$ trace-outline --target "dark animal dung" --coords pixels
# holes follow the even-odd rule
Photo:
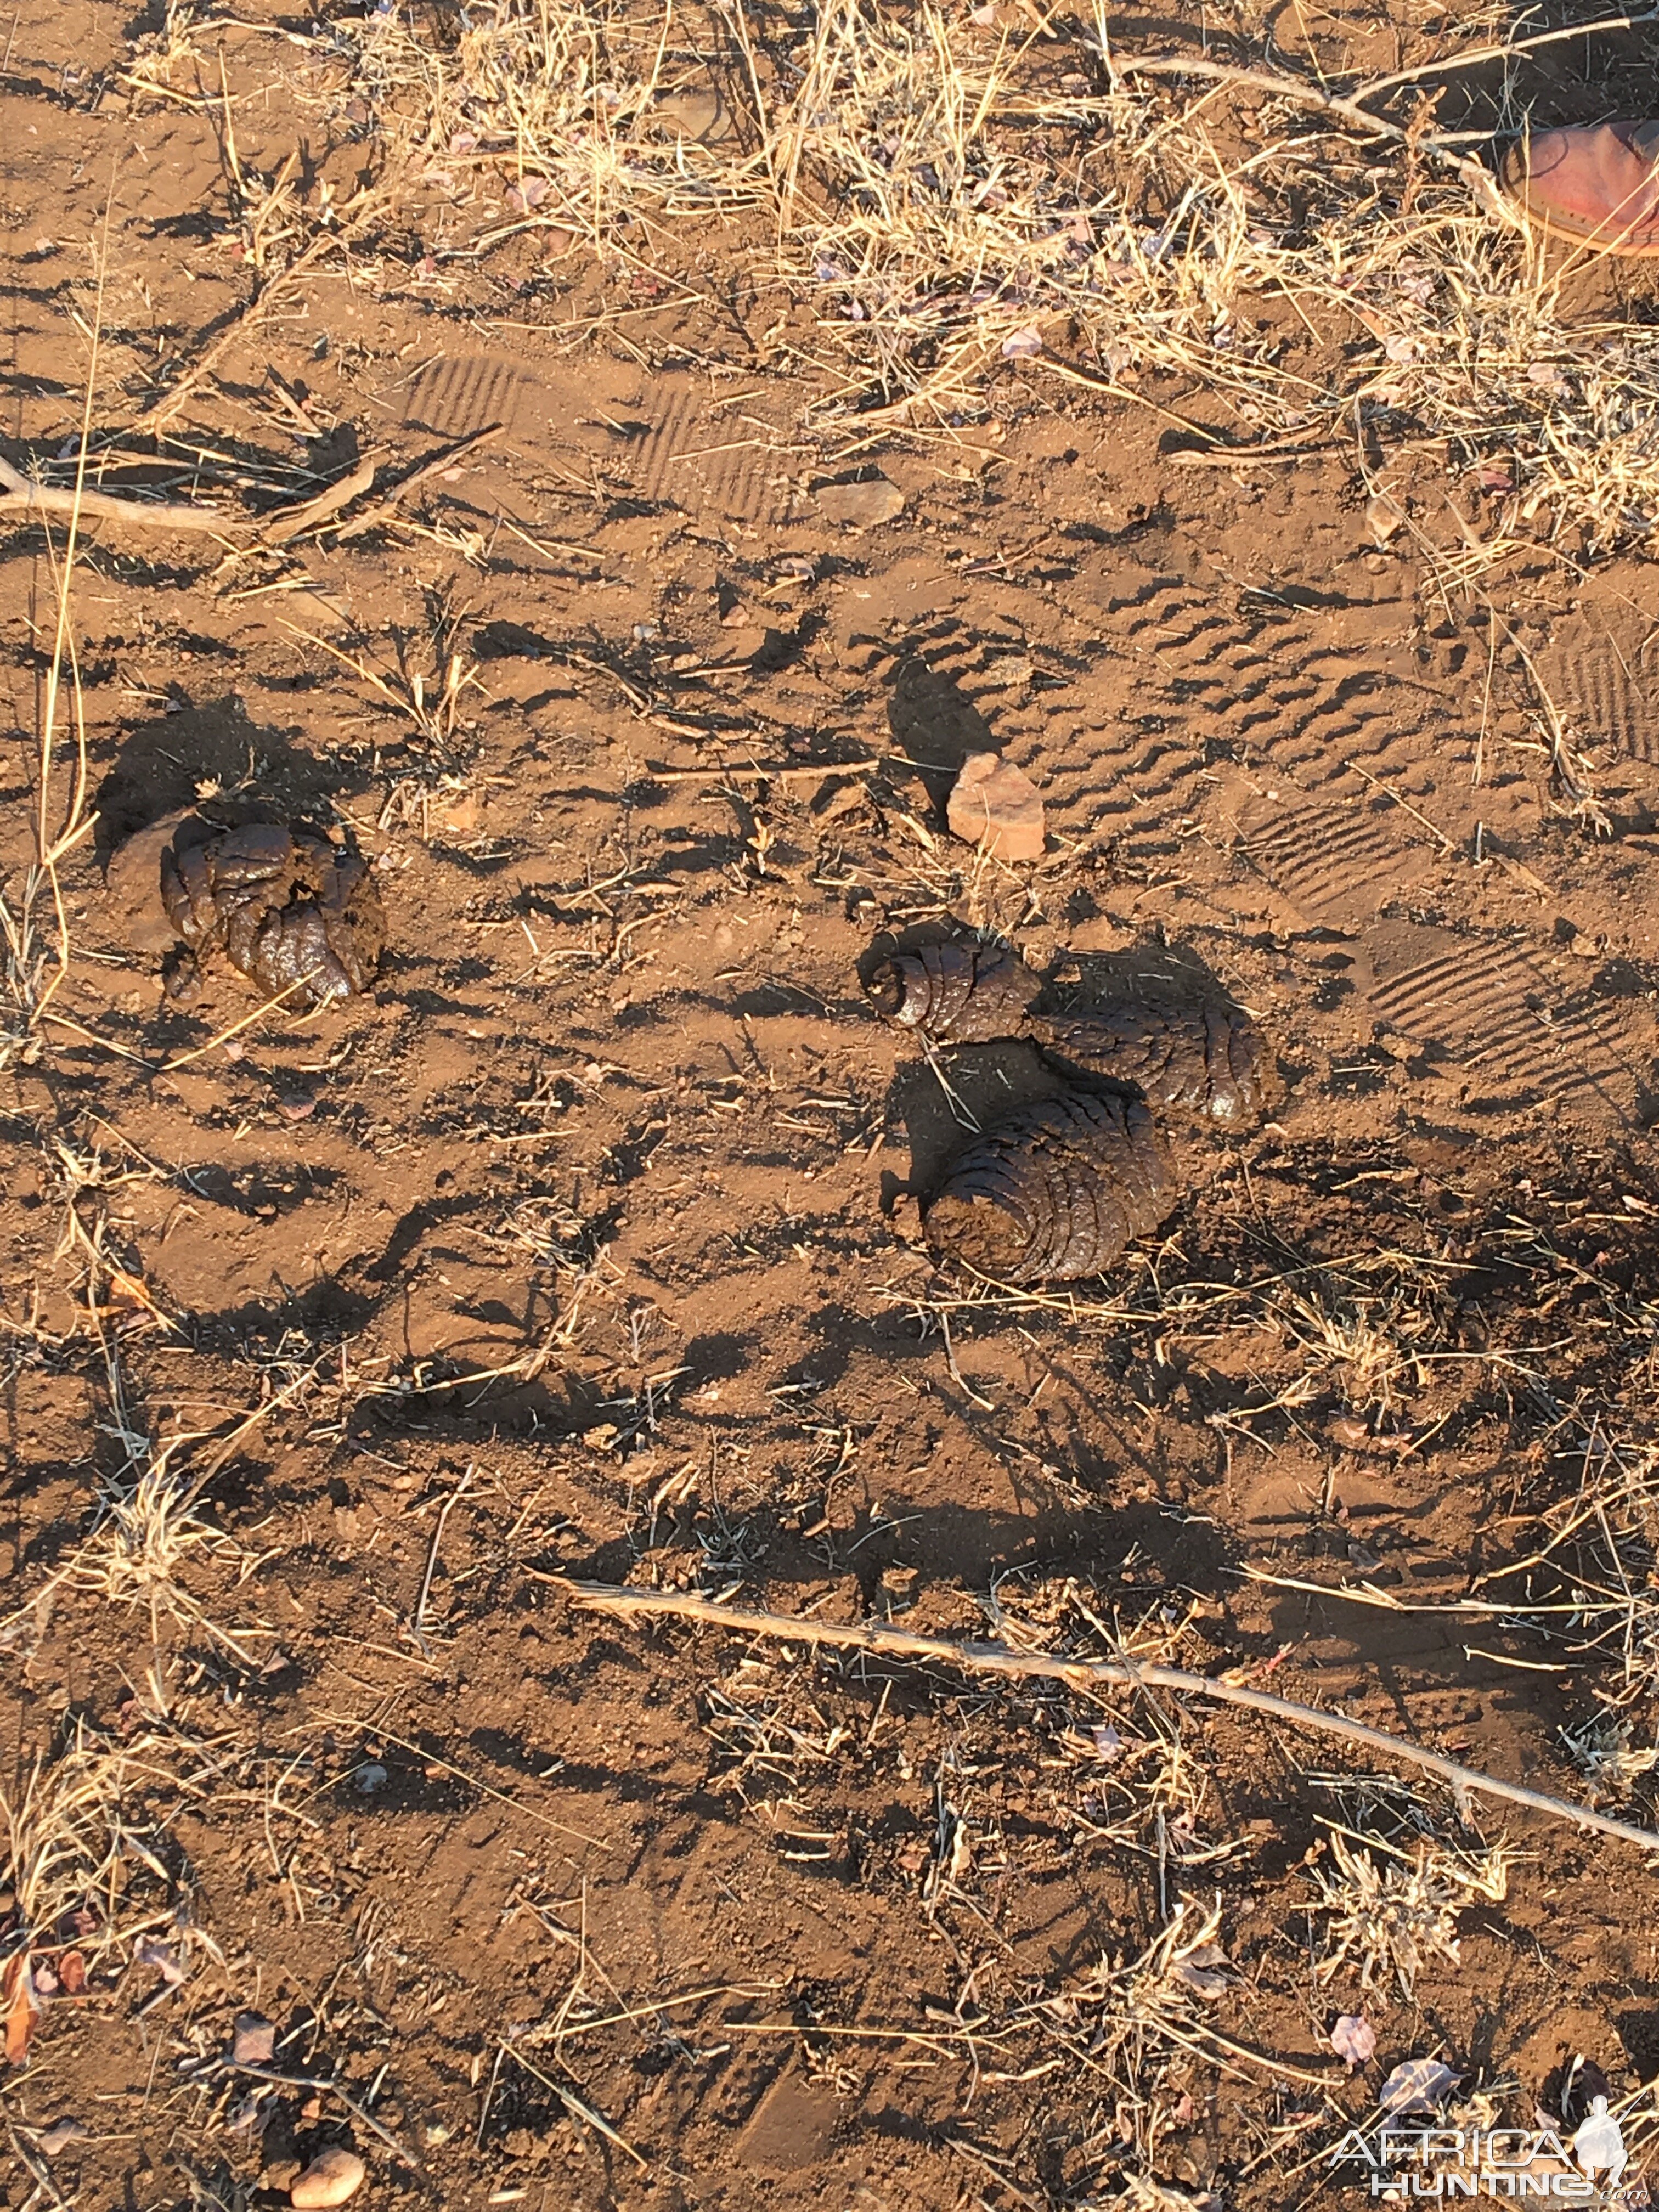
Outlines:
[[[285,994],[299,1006],[317,1006],[368,990],[385,944],[384,916],[377,890],[361,858],[337,852],[325,839],[273,825],[252,824],[182,848],[177,842],[161,855],[161,894],[168,920],[184,946],[173,956],[165,978],[169,994],[184,1001],[196,995],[201,964],[216,951],[272,998]]]
[[[1014,950],[1006,946],[948,941],[892,956],[876,968],[866,988],[878,1012],[939,1045],[974,1044],[1018,1036],[1024,1025],[1026,1011],[1038,994],[1040,982]]]
[[[1217,1002],[1138,1000],[1073,1014],[1032,1017],[1030,1028],[1047,1049],[1072,1070],[1133,1087],[1155,1106],[1180,1109],[1229,1127],[1243,1127],[1258,1119],[1263,1100],[1261,1038],[1249,1016],[1237,1007]]]
[[[1180,1187],[1158,1146],[1150,1111],[1138,1100],[1071,1093],[1023,1109],[980,1138],[961,1155],[923,1218],[928,1242],[938,1255],[961,1259],[982,1275],[1012,1285],[1096,1276],[1118,1260],[1132,1239],[1155,1228],[1173,1210]]]

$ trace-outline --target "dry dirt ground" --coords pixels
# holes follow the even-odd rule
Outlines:
[[[1642,1853],[1219,1707],[1031,1685],[578,1610],[572,1577],[1100,1656],[1115,1648],[1269,1686],[1642,1824],[1654,1727],[1653,1504],[1659,700],[1641,535],[1583,554],[1527,541],[1472,587],[1443,549],[1483,537],[1487,499],[1431,441],[1331,441],[1297,463],[1206,464],[1184,421],[1249,437],[1201,385],[1152,374],[1105,393],[1018,357],[988,370],[972,404],[885,413],[840,369],[752,212],[653,226],[647,250],[519,222],[500,161],[392,152],[341,24],[266,5],[132,21],[117,6],[22,0],[3,64],[5,454],[70,483],[96,338],[90,441],[106,484],[262,517],[374,465],[375,490],[289,545],[86,522],[69,600],[94,827],[60,863],[70,972],[32,1025],[27,975],[1,1080],[3,1407],[8,2202],[140,2208],[278,2204],[296,2159],[346,2142],[368,2163],[362,2205],[1018,2207],[1328,2202],[1325,2154],[1400,2060],[1443,2058],[1468,2109],[1527,2118],[1575,2053],[1603,2069],[1640,2152],[1659,2065],[1655,1883]],[[947,921],[1007,933],[1029,957],[1204,973],[1255,1013],[1278,1073],[1272,1119],[1243,1138],[1178,1137],[1187,1192],[1166,1228],[1103,1283],[1015,1297],[940,1274],[906,1223],[963,1133],[935,1072],[863,1001],[856,963],[875,935]],[[121,841],[187,805],[220,823],[279,817],[343,832],[375,866],[390,940],[374,994],[320,1016],[265,1013],[234,975],[178,1009]],[[3,866],[15,916],[31,859],[64,538],[3,514]],[[1026,768],[1048,803],[1047,858],[1008,870],[950,839],[940,802],[964,753],[991,747]],[[1341,1949],[1333,1835],[1384,1876],[1441,1889],[1415,1976]],[[1279,60],[1376,67],[1456,26],[1401,4],[1279,25]],[[1527,78],[1546,109],[1603,113],[1649,57],[1631,40]],[[979,1119],[1052,1081],[1028,1048],[984,1047],[944,1070]],[[830,521],[814,488],[879,469],[903,511],[867,530]],[[1582,313],[1652,317],[1641,268],[1587,281]],[[75,741],[66,659],[51,829],[70,802]],[[1376,2028],[1376,2060],[1351,2074],[1328,2039],[1341,2014]],[[1546,691],[1578,733],[1577,781],[1553,773]],[[1334,325],[1304,333],[1304,375],[1367,342]],[[1162,49],[1192,27],[1136,18],[1121,34]]]

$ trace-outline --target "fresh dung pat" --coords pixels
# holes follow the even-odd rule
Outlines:
[[[182,1000],[195,996],[204,961],[217,951],[270,997],[290,996],[301,1006],[319,1006],[368,990],[378,966],[386,930],[379,896],[361,858],[337,852],[325,840],[273,825],[254,824],[184,848],[176,842],[161,855],[161,889],[167,915],[184,949],[174,954],[166,981],[169,994]]]
[[[946,941],[891,957],[875,969],[866,989],[878,1012],[936,1044],[975,1044],[1018,1035],[1041,985],[1017,953],[1010,947]]]
[[[1179,1108],[1224,1125],[1241,1127],[1258,1118],[1263,1101],[1261,1038],[1247,1013],[1222,1003],[1151,999],[1131,1000],[1097,1010],[1033,1018],[1032,1027],[1045,1048],[1074,1070],[1136,1087],[1154,1106]]]
[[[1023,1109],[963,1152],[924,1216],[927,1236],[935,1252],[963,1260],[983,1275],[1013,1284],[1075,1279],[1097,1274],[1117,1260],[1133,1239],[1158,1225],[1175,1205],[1179,1188],[1156,1142],[1151,1115],[1139,1101],[1070,1094]]]

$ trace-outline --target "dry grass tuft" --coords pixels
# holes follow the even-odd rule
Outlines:
[[[1300,1370],[1295,1384],[1279,1402],[1308,1402],[1335,1386],[1349,1410],[1357,1416],[1394,1414],[1401,1388],[1410,1379],[1420,1380],[1417,1361],[1401,1337],[1424,1334],[1424,1319],[1397,1294],[1370,1297],[1356,1293],[1350,1286],[1316,1279],[1306,1290],[1289,1289],[1271,1302],[1269,1310],[1298,1357]]]
[[[1621,1739],[1632,1713],[1659,1692],[1659,1448],[1622,1438],[1598,1413],[1587,1431],[1565,1414],[1556,1426],[1565,1433],[1555,1459],[1580,1468],[1577,1486],[1540,1512],[1534,1544],[1516,1562],[1483,1575],[1475,1587],[1484,1605],[1512,1607],[1512,1620],[1565,1641],[1571,1656],[1600,1666],[1595,1695],[1603,1710],[1565,1738],[1580,1770],[1609,1788],[1636,1779],[1653,1761],[1647,1753],[1630,1750]]]
[[[672,10],[654,0],[635,9],[618,0],[550,7],[529,0],[490,0],[464,13],[454,48],[442,53],[423,40],[405,9],[373,13],[352,30],[358,43],[357,90],[376,105],[388,130],[428,156],[428,181],[453,186],[471,168],[505,188],[507,221],[568,227],[598,247],[616,250],[625,233],[641,244],[653,218],[757,202],[756,161],[744,157],[702,56],[685,49]]]
[[[1456,1967],[1461,1962],[1456,1925],[1458,1912],[1478,1898],[1500,1903],[1507,1894],[1508,1858],[1501,1844],[1474,1859],[1450,1853],[1425,1838],[1410,1856],[1371,1838],[1353,1843],[1339,1831],[1328,1838],[1326,1861],[1313,1870],[1322,1894],[1316,1909],[1329,1916],[1330,1946],[1318,1969],[1318,1979],[1328,1982],[1349,1960],[1358,1963],[1362,1987],[1369,1990],[1392,1975],[1403,1997],[1411,2000],[1419,1975],[1436,1959]]]
[[[356,85],[393,139],[422,151],[477,248],[512,227],[561,225],[612,262],[653,258],[674,216],[765,207],[783,283],[812,301],[854,385],[910,413],[984,408],[988,372],[1024,359],[1121,389],[1146,376],[1180,376],[1231,416],[1218,434],[1352,447],[1356,431],[1438,443],[1468,495],[1427,532],[1447,586],[1462,586],[1539,534],[1579,557],[1651,529],[1659,514],[1659,331],[1616,310],[1579,316],[1568,301],[1573,264],[1549,267],[1467,150],[1368,115],[1415,95],[1351,86],[1346,115],[1321,110],[1326,90],[1273,68],[1248,87],[1141,73],[1097,23],[1000,26],[994,10],[892,12],[866,0],[832,0],[757,52],[744,13],[679,14],[653,0],[582,0],[561,9],[495,0],[465,15],[448,51],[424,42],[403,9],[373,13],[357,30]]]
[[[50,1944],[68,1917],[96,1905],[102,1938],[109,1941],[118,1921],[116,1908],[133,1855],[122,1810],[131,1770],[141,1764],[147,1747],[112,1747],[80,1724],[56,1759],[36,1757],[13,1793],[0,1787],[0,1818],[5,1835],[4,1885],[13,1895],[15,1922],[7,1941],[10,1948],[39,1950]],[[154,1836],[142,1862],[155,1866]]]
[[[1589,1784],[1589,1798],[1591,1805],[1628,1802],[1638,1782],[1650,1775],[1659,1764],[1659,1747],[1635,1746],[1630,1724],[1613,1713],[1601,1713],[1573,1729],[1563,1729],[1561,1735],[1574,1763]]]
[[[1237,1979],[1218,1941],[1222,1919],[1218,1901],[1206,1913],[1182,1900],[1145,1949],[1133,1959],[1102,1960],[1097,1969],[1019,2009],[1073,2061],[1112,2087],[1116,2095],[1115,2136],[1144,2164],[1150,2164],[1177,2085],[1189,2078],[1194,2061],[1240,2078],[1237,2059],[1267,2063],[1219,2032],[1207,2015]]]
[[[0,1921],[0,2012],[3,2013],[4,2057],[12,2066],[22,2063],[40,2018],[58,1995],[78,1996],[101,1961],[125,1959],[144,1932],[174,1923],[176,1881],[166,1861],[165,1820],[149,1808],[159,1783],[163,1796],[183,1786],[170,1769],[174,1746],[149,1732],[115,1745],[80,1723],[52,1758],[38,1753],[10,1790],[0,1786],[0,1829],[5,1850],[0,1880],[12,1901]],[[183,1978],[172,1952],[164,1952],[167,1966]]]
[[[856,0],[821,9],[811,42],[790,57],[796,86],[777,123],[786,271],[826,307],[822,319],[894,397],[918,386],[960,393],[986,360],[1039,350],[1037,327],[1085,307],[1097,322],[1117,290],[1139,284],[1145,244],[1127,225],[1107,159],[1147,105],[1128,95],[1089,99],[1090,79],[1073,73],[1054,88],[1035,86],[1006,43],[928,6],[911,18],[880,13]]]

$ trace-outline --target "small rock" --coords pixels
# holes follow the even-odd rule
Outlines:
[[[1044,849],[1044,809],[1039,793],[1020,769],[992,752],[970,755],[963,764],[948,801],[947,817],[951,834],[984,848],[1006,862],[1039,860]]]
[[[364,1794],[372,1794],[382,1787],[388,1779],[388,1770],[379,1762],[366,1762],[356,1769],[353,1778],[356,1790]]]
[[[332,2146],[319,2153],[290,2185],[290,2203],[300,2212],[313,2207],[313,2212],[322,2212],[322,2209],[343,2205],[354,2195],[365,2179],[366,2167],[362,2157],[341,2146]]]
[[[57,2155],[75,2142],[91,2140],[90,2131],[78,2118],[63,2118],[52,2123],[36,2139],[37,2148],[49,2157]]]
[[[656,94],[651,112],[654,118],[665,124],[677,137],[709,145],[723,143],[735,136],[732,118],[716,91],[684,88]]]
[[[1380,549],[1386,548],[1404,524],[1405,517],[1395,501],[1384,494],[1380,493],[1370,498],[1365,509],[1365,520],[1368,532],[1374,544]]]
[[[819,508],[827,520],[862,529],[875,526],[891,520],[902,512],[905,502],[902,490],[884,476],[877,475],[866,479],[848,483],[822,484],[812,493]]]
[[[245,2012],[238,2015],[234,2029],[230,2057],[233,2064],[269,2066],[275,2057],[276,2028],[274,2023],[252,2012]]]

